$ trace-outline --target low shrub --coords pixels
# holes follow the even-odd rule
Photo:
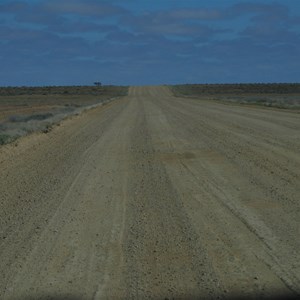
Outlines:
[[[6,134],[0,134],[0,145],[3,145],[8,143],[12,141],[13,139],[10,135]]]

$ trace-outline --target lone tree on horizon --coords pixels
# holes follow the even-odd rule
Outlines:
[[[103,85],[102,84],[101,82],[94,82],[94,85],[99,86]]]

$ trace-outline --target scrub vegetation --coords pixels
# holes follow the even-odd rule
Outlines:
[[[0,145],[6,144],[15,140],[19,137],[35,131],[40,131],[46,133],[52,128],[52,125],[57,123],[69,115],[80,113],[82,110],[106,103],[114,98],[127,95],[128,87],[123,86],[47,86],[45,87],[4,87],[0,88]]]
[[[269,107],[283,108],[296,109],[300,109],[300,84],[296,83],[274,83],[270,84],[255,83],[251,84],[188,84],[176,85],[170,86],[175,96],[195,97],[208,100],[216,100],[244,104],[257,105]]]

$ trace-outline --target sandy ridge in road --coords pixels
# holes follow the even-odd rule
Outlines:
[[[131,298],[177,298],[243,296],[266,297],[274,295],[295,295],[300,293],[299,217],[300,123],[299,113],[226,105],[191,99],[174,98],[166,87],[131,87],[129,96],[66,121],[47,135],[35,135],[21,140],[18,147],[8,146],[0,148],[0,298],[11,299],[50,297],[68,297],[72,299]]]

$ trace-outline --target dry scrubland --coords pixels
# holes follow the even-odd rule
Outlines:
[[[254,105],[287,109],[300,109],[300,84],[296,83],[268,84],[257,84],[186,84],[170,86],[176,96],[201,97],[201,99],[243,104]]]
[[[0,88],[0,145],[10,142],[23,135],[35,131],[41,131],[48,132],[51,128],[53,124],[58,122],[69,115],[77,113],[88,107],[95,105],[106,103],[113,98],[126,95],[129,87],[115,86],[104,86],[100,87],[86,86],[50,86],[48,87],[4,87]]]

